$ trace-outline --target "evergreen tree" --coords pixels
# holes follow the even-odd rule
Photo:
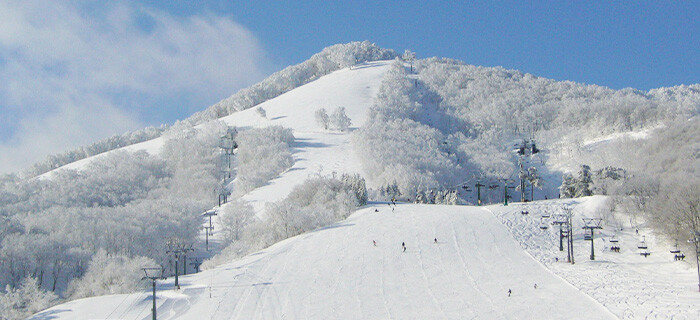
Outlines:
[[[574,188],[575,190],[574,197],[579,197],[590,196],[592,195],[593,177],[590,167],[587,165],[582,165],[578,173],[578,178],[575,183]]]

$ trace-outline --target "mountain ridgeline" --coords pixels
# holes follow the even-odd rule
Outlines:
[[[330,46],[301,64],[291,66],[172,126],[150,129],[97,143],[95,147],[52,157],[22,173],[0,176],[0,287],[5,288],[0,304],[18,318],[36,310],[29,302],[17,305],[18,289],[36,286],[55,295],[37,291],[36,306],[45,307],[50,300],[129,292],[144,284],[133,271],[138,263],[148,262],[172,271],[166,243],[196,243],[201,229],[201,213],[217,205],[217,192],[222,189],[219,138],[231,129],[219,119],[255,107],[340,69],[362,65],[371,61],[391,60],[364,121],[347,131],[327,134],[351,136],[351,146],[361,163],[362,174],[315,175],[300,183],[281,200],[255,209],[243,200],[245,194],[265,185],[288,170],[301,155],[294,153],[295,133],[287,127],[239,128],[243,151],[234,163],[232,180],[225,182],[235,201],[221,210],[229,216],[222,220],[227,246],[223,255],[208,262],[209,268],[284,239],[343,219],[369,200],[406,199],[419,202],[453,204],[476,203],[475,195],[466,191],[479,183],[487,185],[480,200],[486,204],[502,201],[504,184],[514,186],[522,179],[515,201],[598,194],[609,195],[610,211],[632,212],[633,225],[646,223],[669,236],[686,237],[699,231],[700,223],[692,223],[698,216],[700,180],[700,84],[641,91],[632,89],[614,90],[599,86],[552,80],[498,67],[479,67],[444,58],[415,59],[409,50],[401,56],[367,41]],[[164,141],[159,154],[110,150],[157,137]],[[80,170],[56,169],[64,164],[105,152]],[[526,154],[512,152],[525,144],[532,149]],[[40,180],[33,177],[54,169],[54,175]],[[258,216],[256,210],[267,212],[266,218]],[[694,216],[683,215],[694,208]]]

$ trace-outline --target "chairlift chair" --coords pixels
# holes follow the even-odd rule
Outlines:
[[[586,233],[585,235],[584,233],[584,240],[588,241],[592,240],[592,236],[590,234]]]
[[[550,218],[550,214],[548,213],[544,213],[546,214],[542,214],[541,217],[545,219],[546,219]]]
[[[528,211],[524,210],[522,210],[521,213],[523,215],[527,215],[530,213]]]
[[[642,240],[638,245],[638,249],[646,250],[648,247],[648,246],[645,240],[645,236],[644,235]]]
[[[609,242],[612,243],[618,243],[619,241],[616,235],[614,235],[610,238]]]
[[[674,249],[672,249],[671,248],[670,253],[678,255],[681,252],[679,248],[678,249],[678,244],[677,239],[675,243]]]

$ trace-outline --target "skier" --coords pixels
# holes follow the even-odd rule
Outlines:
[[[375,212],[379,212],[379,210],[377,209],[375,209]]]
[[[406,249],[405,242],[402,242],[403,253],[404,251],[405,253]]]
[[[376,248],[377,245],[375,240],[373,240],[373,244]]]
[[[437,244],[438,243],[437,238],[434,238],[434,243]]]
[[[534,287],[534,289],[537,289],[537,285],[535,282]]]
[[[508,291],[508,297],[510,297],[512,292],[510,288]]]

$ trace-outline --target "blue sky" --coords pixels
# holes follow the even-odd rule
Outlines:
[[[647,2],[643,1],[485,1],[481,2],[413,1],[168,1],[0,0],[0,99],[0,173],[17,170],[48,155],[93,142],[111,135],[181,119],[214,103],[282,68],[302,61],[329,45],[353,41],[370,40],[385,48],[414,50],[419,58],[433,56],[454,58],[475,65],[507,67],[549,78],[602,85],[617,89],[628,87],[643,89],[700,82],[700,1]]]
[[[692,1],[383,1],[207,1],[202,5],[172,5],[170,1],[145,1],[148,5],[160,8],[177,15],[188,15],[194,12],[214,12],[228,16],[247,27],[261,40],[264,47],[278,67],[301,62],[330,44],[368,39],[382,46],[398,50],[411,49],[421,57],[437,56],[455,58],[471,64],[489,66],[502,66],[556,79],[598,84],[617,89],[632,87],[646,90],[657,87],[700,82],[700,2]]]

